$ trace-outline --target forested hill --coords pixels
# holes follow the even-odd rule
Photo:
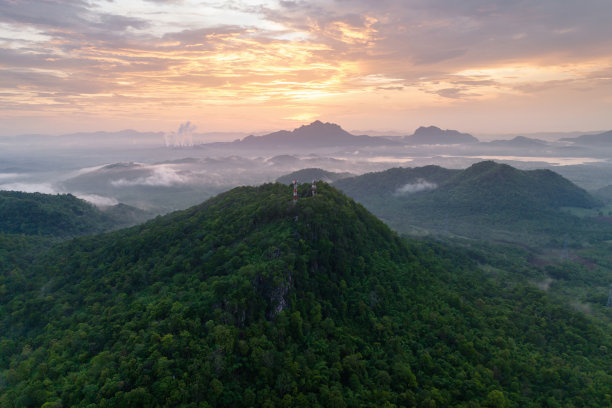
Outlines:
[[[287,184],[291,183],[295,180],[306,182],[313,180],[323,181],[329,183],[345,178],[353,176],[353,174],[345,172],[334,172],[328,171],[318,168],[305,168],[277,178],[276,181],[283,184]]]
[[[460,172],[441,186],[439,190],[430,194],[435,199],[445,196],[453,201],[453,205],[484,208],[488,206],[495,206],[499,209],[504,207],[529,209],[534,207],[543,208],[577,207],[592,208],[602,204],[587,192],[551,170],[533,170],[527,171],[519,170],[508,165],[489,161],[484,161],[473,165],[465,170]]]
[[[66,237],[97,233],[120,227],[124,227],[143,221],[149,216],[145,212],[125,205],[118,205],[110,208],[106,211],[102,211],[91,204],[70,194],[56,194],[28,193],[12,191],[0,191],[0,234],[20,234],[53,237]]]
[[[412,168],[393,168],[379,172],[367,173],[359,176],[343,178],[334,182],[334,186],[338,188],[351,197],[359,201],[366,200],[369,198],[375,199],[379,197],[385,199],[389,196],[398,195],[406,185],[417,185],[425,183],[431,187],[429,189],[436,188],[447,181],[454,176],[461,172],[461,170],[448,169],[435,165],[429,165],[427,166]],[[427,188],[423,188],[421,191],[427,190]]]
[[[0,271],[0,406],[5,407],[220,407],[333,407],[418,406],[479,407],[606,406],[612,391],[610,334],[583,315],[554,304],[545,293],[524,282],[489,277],[466,254],[430,244],[406,243],[360,205],[322,182],[315,197],[310,197],[310,184],[300,185],[297,205],[291,203],[291,187],[280,184],[236,188],[195,207],[123,231],[69,241],[47,253],[26,270]]]
[[[593,208],[603,205],[600,201],[562,176],[549,170],[537,170],[525,171],[491,161],[483,161],[463,170],[451,170],[433,166],[414,168],[399,168],[339,180],[333,184],[361,203],[399,232],[413,232],[414,227],[436,232],[443,231],[468,237],[517,241],[536,240],[548,240],[551,234],[562,235],[570,231],[598,229],[598,226],[565,213],[563,207]]]
[[[489,206],[496,206],[495,211],[501,207],[534,206],[551,208],[570,207],[592,208],[602,204],[578,186],[553,171],[547,170],[535,170],[527,171],[519,170],[508,165],[485,160],[475,164],[464,170],[447,169],[432,165],[415,168],[394,168],[381,172],[346,178],[336,181],[334,185],[351,196],[359,200],[371,198],[394,196],[416,201],[427,198],[432,201],[440,200],[457,209],[467,206],[471,209],[483,209]]]

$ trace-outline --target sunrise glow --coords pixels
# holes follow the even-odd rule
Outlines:
[[[6,135],[53,130],[57,133],[81,130],[132,128],[142,130],[172,129],[187,119],[198,124],[200,129],[249,131],[291,127],[318,117],[340,123],[347,128],[382,128],[409,131],[422,124],[435,123],[475,132],[491,131],[494,123],[514,124],[510,131],[607,128],[612,107],[612,30],[604,16],[612,12],[606,3],[575,8],[571,15],[556,1],[545,1],[530,11],[499,2],[486,2],[487,7],[463,6],[445,7],[445,1],[393,1],[376,4],[365,1],[345,2],[326,0],[315,1],[219,2],[177,1],[73,2],[28,0],[16,2],[0,2],[0,134]],[[574,111],[579,120],[554,115],[559,110]],[[541,109],[540,121],[529,116],[535,104]],[[485,104],[489,121],[476,122]],[[511,119],[525,113],[523,122]]]

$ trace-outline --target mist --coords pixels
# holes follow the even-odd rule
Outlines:
[[[315,143],[285,144],[280,146],[271,139],[275,134],[249,138],[249,143],[235,142],[202,143],[195,124],[188,120],[172,132],[148,132],[124,131],[112,133],[98,132],[58,136],[38,135],[0,139],[0,189],[52,194],[71,193],[101,207],[123,203],[158,214],[186,208],[199,203],[214,195],[240,185],[254,185],[274,181],[283,175],[306,168],[318,168],[328,171],[355,175],[397,167],[419,167],[432,164],[460,170],[480,161],[492,158],[521,169],[550,168],[589,190],[602,189],[612,184],[612,147],[604,142],[597,143],[579,138],[563,140],[566,134],[560,134],[558,140],[522,137],[473,143],[440,144],[433,141],[429,144],[408,144],[398,135],[355,138],[360,146],[352,146],[350,134],[334,146],[325,135],[299,134],[306,140],[324,139],[326,146],[320,146]],[[436,183],[420,180],[397,188],[395,195],[406,195],[437,188]],[[344,132],[339,126],[317,122],[317,133],[329,125],[334,132]],[[309,130],[309,125],[297,129],[303,133]],[[285,132],[290,138],[296,132]]]
[[[436,189],[438,187],[436,183],[431,183],[425,180],[420,180],[415,183],[409,183],[396,189],[395,195],[405,195],[423,191]]]

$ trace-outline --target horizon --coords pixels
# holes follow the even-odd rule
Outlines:
[[[469,134],[484,142],[495,140],[507,140],[517,137],[540,137],[544,140],[555,141],[563,137],[570,137],[608,132],[611,129],[587,130],[576,130],[525,132],[488,132],[480,133],[467,131],[463,129],[444,128],[434,124],[422,124],[410,131],[371,129],[366,130],[356,129],[347,129],[337,122],[326,122],[315,118],[313,121],[301,123],[292,128],[278,129],[270,129],[247,132],[228,130],[222,131],[198,132],[196,125],[189,122],[181,123],[177,131],[150,130],[146,131],[130,128],[125,128],[113,131],[97,129],[78,131],[67,133],[27,133],[11,135],[0,135],[0,139],[11,139],[16,140],[22,137],[36,136],[51,137],[89,135],[100,133],[105,133],[111,135],[126,132],[132,132],[140,134],[154,133],[160,135],[162,139],[180,137],[183,133],[191,136],[208,137],[214,139],[199,139],[199,144],[236,141],[249,136],[259,137],[280,131],[292,132],[302,127],[307,127],[317,122],[338,126],[343,130],[355,136],[365,135],[375,137],[405,137],[413,135],[418,129],[423,128],[435,127],[443,131],[449,130]]]
[[[612,4],[602,1],[560,3],[552,0],[528,6],[498,1],[479,1],[468,4],[450,4],[446,1],[399,0],[346,2],[326,0],[308,2],[271,0],[260,2],[241,0],[232,3],[162,0],[128,0],[117,3],[101,0],[67,2],[26,0],[18,2],[0,2],[0,60],[4,79],[0,83],[0,137],[33,134],[61,134],[132,129],[142,132],[179,132],[182,124],[191,123],[197,133],[256,133],[296,128],[315,119],[340,124],[345,129],[368,129],[409,134],[410,129],[431,125],[473,134],[517,134],[588,132],[611,128],[609,116],[612,106],[612,30],[606,18],[612,13]]]

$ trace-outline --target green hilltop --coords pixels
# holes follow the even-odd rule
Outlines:
[[[359,204],[325,183],[319,183],[316,197],[310,196],[310,184],[299,185],[299,201],[293,206],[290,187],[278,183],[234,189],[189,209],[164,216],[126,230],[70,240],[35,258],[28,268],[16,268],[7,263],[0,270],[0,406],[5,407],[363,407],[378,406],[519,407],[565,406],[598,407],[611,404],[612,337],[604,325],[554,302],[546,293],[509,275],[485,273],[468,252],[449,249],[433,243],[404,241]]]
[[[418,168],[395,169],[339,180],[333,184],[361,203],[399,232],[412,233],[419,230],[484,239],[496,239],[525,242],[547,240],[553,235],[582,230],[597,231],[601,229],[597,224],[582,220],[566,211],[566,207],[596,208],[602,205],[600,201],[558,174],[549,170],[519,170],[508,165],[485,160],[464,170],[451,170],[432,165]]]
[[[109,207],[106,211],[102,211],[91,204],[70,194],[55,194],[29,193],[13,191],[0,191],[0,234],[18,234],[65,238],[74,236],[92,234],[135,224],[143,221],[150,216],[144,211],[122,204]]]
[[[283,184],[288,184],[293,182],[293,180],[303,181],[307,182],[313,180],[322,181],[330,183],[340,179],[353,176],[353,174],[345,172],[334,172],[328,171],[318,168],[305,168],[277,178],[276,181]]]
[[[571,207],[592,208],[602,204],[590,196],[587,192],[551,170],[538,170],[522,171],[505,164],[496,163],[491,161],[486,161],[475,164],[451,178],[438,189],[429,193],[432,202],[447,197],[451,200],[453,205],[461,210],[472,211],[486,211],[491,208],[496,211],[507,209],[512,212],[521,211],[526,211],[516,216],[527,217],[531,216],[530,212],[537,208],[544,210],[554,210],[564,207]]]
[[[425,181],[436,186],[445,182],[455,175],[460,172],[459,170],[447,169],[434,165],[412,168],[393,168],[380,172],[367,173],[359,176],[344,178],[333,183],[338,188],[351,197],[359,201],[370,200],[377,200],[379,197],[385,200],[390,196],[397,195],[398,191],[407,184],[417,184],[421,181]]]

